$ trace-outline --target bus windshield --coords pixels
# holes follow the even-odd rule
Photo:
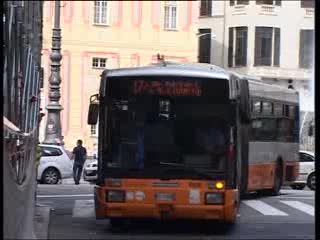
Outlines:
[[[228,118],[231,108],[229,102],[208,103],[199,100],[200,96],[193,96],[193,98],[189,98],[178,96],[168,96],[153,94],[131,95],[125,90],[120,94],[114,91],[111,98],[111,123],[109,126],[111,129],[111,136],[110,140],[111,148],[111,156],[107,161],[107,169],[115,169],[130,170],[131,174],[135,172],[139,174],[165,170],[173,172],[175,176],[180,177],[184,176],[189,178],[190,174],[199,177],[206,177],[201,173],[209,173],[224,172],[226,168],[227,157],[230,140],[230,122]]]

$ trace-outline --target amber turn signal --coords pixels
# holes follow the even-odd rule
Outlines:
[[[224,186],[223,182],[219,182],[219,181],[215,183],[216,190],[217,189],[223,189],[224,187]]]

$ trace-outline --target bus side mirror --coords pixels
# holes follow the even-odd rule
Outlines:
[[[99,107],[98,94],[97,94],[90,96],[90,102],[88,116],[87,123],[90,125],[96,125],[98,120],[99,111]]]

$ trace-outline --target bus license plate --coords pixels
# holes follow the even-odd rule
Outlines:
[[[165,201],[173,201],[175,199],[175,195],[172,193],[156,193],[155,196],[156,200]]]

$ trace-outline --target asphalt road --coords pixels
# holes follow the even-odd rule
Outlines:
[[[129,223],[121,229],[112,229],[109,224],[109,220],[96,220],[94,215],[93,194],[93,186],[88,184],[75,185],[63,183],[63,184],[53,186],[49,185],[38,185],[38,204],[45,206],[50,206],[53,210],[51,214],[49,229],[49,239],[163,239],[182,239],[186,240],[191,239],[303,239],[315,239],[314,200],[314,192],[309,190],[297,190],[283,189],[280,196],[272,197],[259,197],[253,195],[242,201],[239,212],[236,226],[232,229],[225,229],[217,224],[213,224],[209,225],[205,223],[197,221],[175,221],[169,222],[149,221]]]

